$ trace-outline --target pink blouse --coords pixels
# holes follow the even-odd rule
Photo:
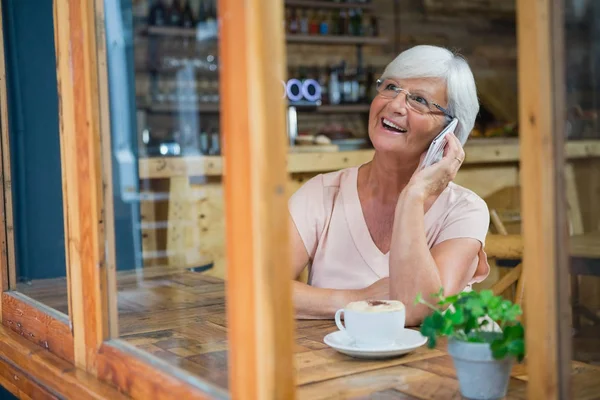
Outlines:
[[[364,218],[357,190],[358,166],[316,176],[305,183],[289,200],[289,209],[293,220],[305,246],[310,258],[309,284],[316,287],[340,289],[358,289],[366,287],[380,279],[389,276],[389,252],[384,255],[373,242]],[[489,267],[483,247],[489,224],[489,213],[486,203],[473,192],[451,182],[424,215],[424,223],[427,242],[430,249],[445,240],[456,238],[474,238],[483,243],[477,259],[477,268],[469,284],[483,281],[489,273]]]

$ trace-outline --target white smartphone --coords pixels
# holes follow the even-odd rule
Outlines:
[[[436,163],[442,159],[444,151],[445,146],[447,142],[446,135],[454,131],[458,123],[458,119],[454,118],[433,140],[424,158],[419,167],[419,170]]]

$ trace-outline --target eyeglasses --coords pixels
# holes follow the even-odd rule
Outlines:
[[[382,80],[378,79],[377,81],[376,88],[379,94],[383,97],[393,99],[397,97],[400,92],[403,92],[406,96],[407,105],[416,112],[423,114],[434,112],[438,110],[442,112],[450,120],[454,118],[449,112],[449,111],[434,102],[430,102],[420,95],[412,94],[408,91],[398,86],[398,84],[392,80],[388,79]]]

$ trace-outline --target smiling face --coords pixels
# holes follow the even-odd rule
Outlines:
[[[432,112],[426,113],[420,113],[408,105],[406,94],[402,92],[392,99],[378,94],[371,103],[369,118],[369,136],[374,146],[377,151],[390,152],[401,154],[407,157],[419,157],[428,148],[430,143],[446,124],[446,117],[432,106]],[[425,99],[429,103],[436,103],[447,109],[446,85],[444,80],[437,78],[413,78],[411,79],[390,79],[401,88],[411,93],[414,99],[421,102]]]

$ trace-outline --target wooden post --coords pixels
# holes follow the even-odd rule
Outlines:
[[[4,36],[4,29],[2,5],[0,3],[0,119],[2,159],[0,164],[2,190],[0,190],[0,202],[5,206],[0,210],[1,221],[6,228],[1,230],[0,239],[1,253],[0,262],[0,266],[1,270],[0,275],[1,290],[16,289],[16,272],[15,257],[14,234],[14,223],[12,201],[12,182],[10,149],[9,120],[5,57]],[[2,319],[2,306],[0,301],[0,322]]]
[[[226,229],[227,263],[227,302],[230,345],[230,389],[232,398],[293,399],[295,390],[292,352],[293,352],[294,329],[290,288],[286,183],[286,134],[285,109],[282,86],[285,64],[283,21],[283,1],[264,2],[260,0],[219,0],[220,25],[221,97],[221,126],[224,134]]]
[[[528,399],[557,399],[570,398],[570,342],[568,298],[568,251],[564,181],[565,156],[564,151],[565,114],[564,100],[565,96],[563,40],[562,36],[564,20],[562,14],[563,6],[560,0],[518,0],[517,10],[519,91],[519,118],[521,149],[521,169],[524,251],[524,274],[528,283],[525,302],[528,329],[526,334],[528,354],[527,366],[529,376]]]
[[[54,20],[57,67],[61,155],[66,232],[70,316],[73,327],[75,365],[95,374],[97,352],[103,342],[109,335],[105,250],[100,125],[100,109],[98,91],[98,72],[94,1],[56,0],[54,4]]]

